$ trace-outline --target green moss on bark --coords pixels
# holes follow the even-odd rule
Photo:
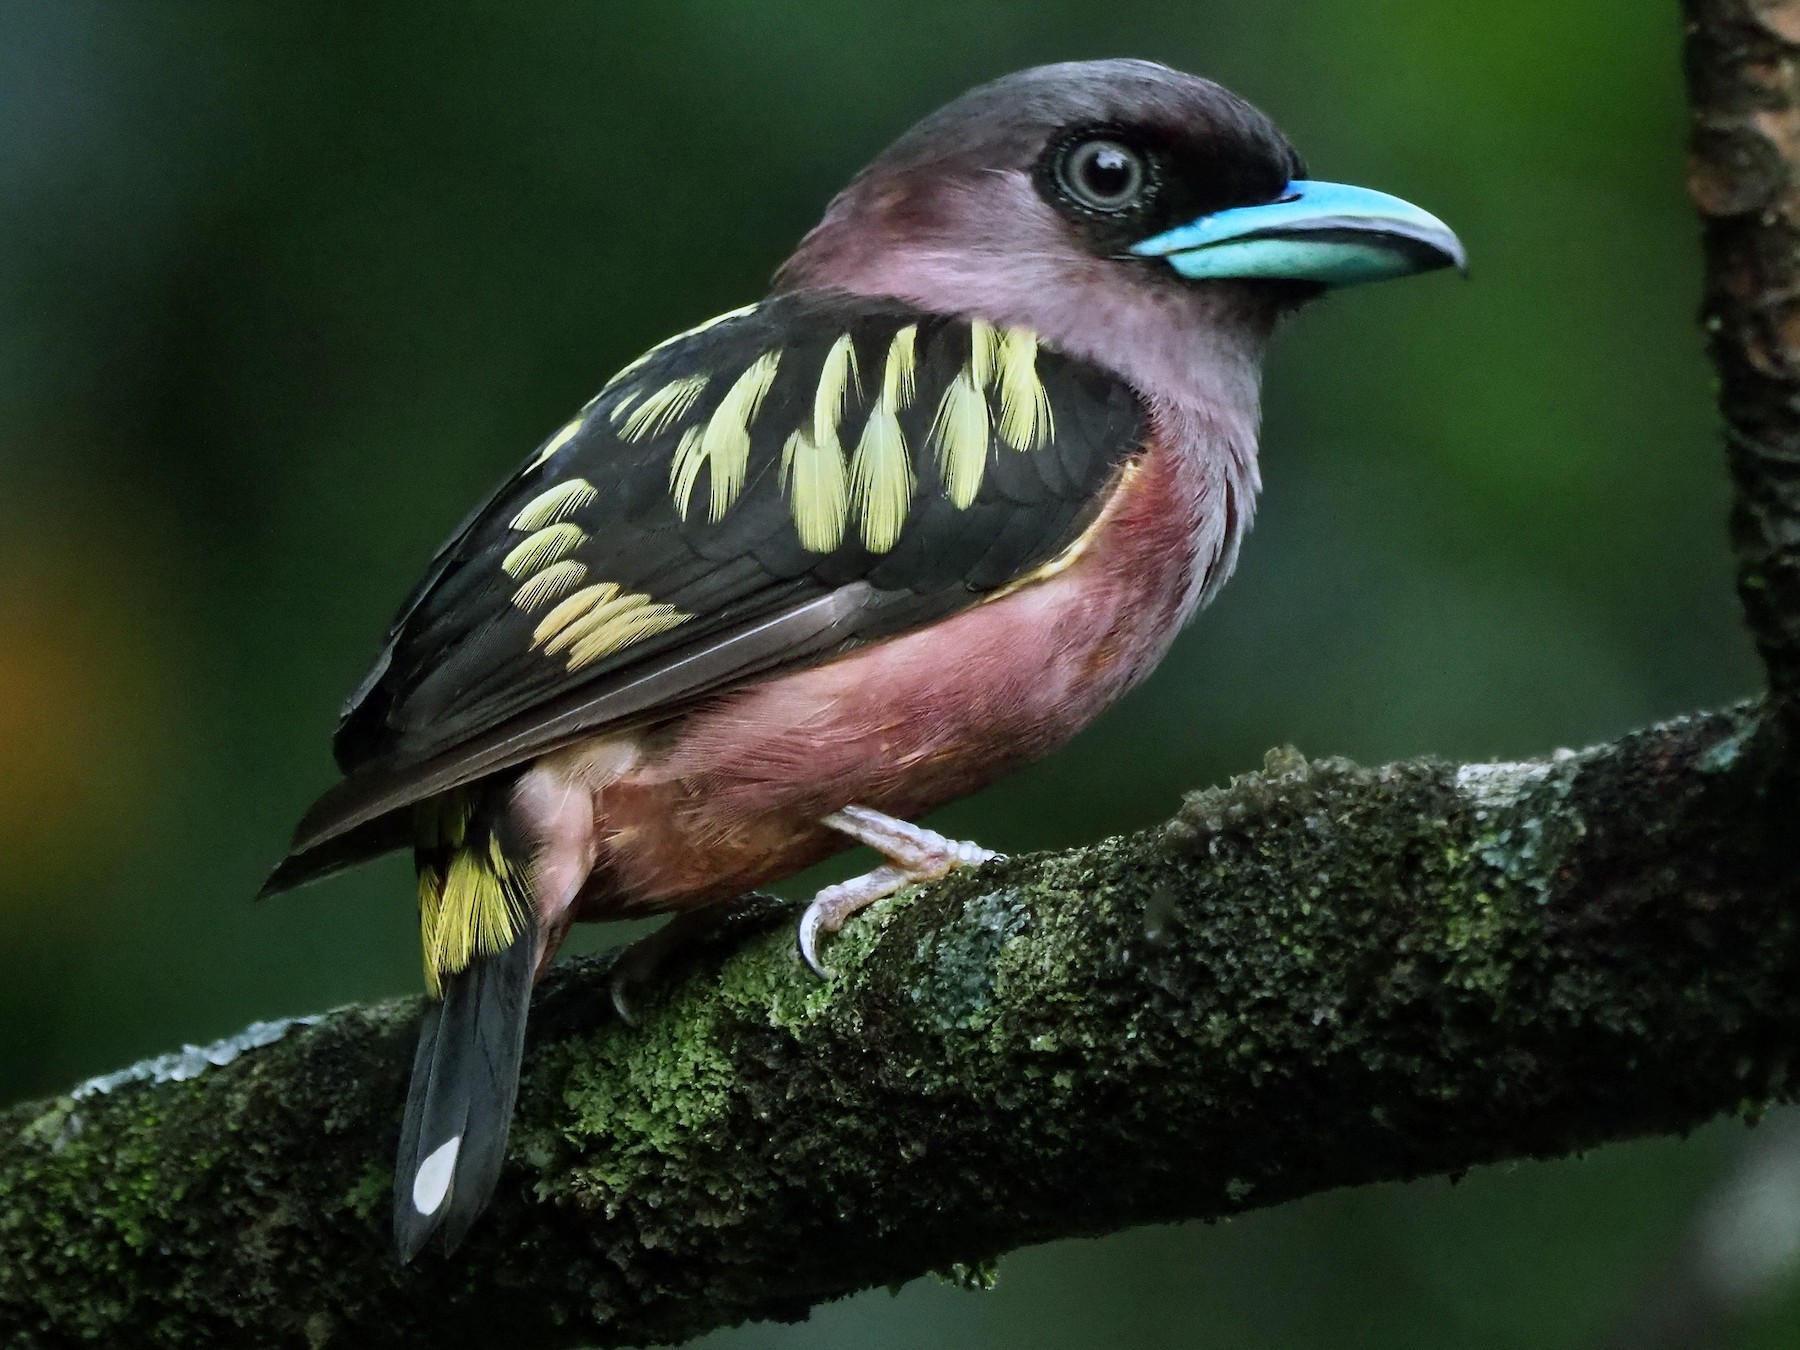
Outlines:
[[[556,972],[539,993],[517,1126],[497,1203],[456,1258],[394,1268],[386,1234],[387,1186],[416,1002],[344,1010],[186,1082],[131,1082],[106,1093],[13,1108],[0,1119],[0,1325],[8,1345],[475,1345],[503,1330],[510,1345],[620,1344],[681,1337],[749,1317],[798,1317],[819,1300],[936,1271],[979,1272],[1020,1244],[1162,1220],[1222,1215],[1341,1185],[1443,1172],[1692,1125],[1787,1093],[1800,1022],[1800,905],[1782,803],[1752,709],[1662,727],[1599,750],[1530,765],[1456,767],[1428,761],[1373,770],[1277,752],[1263,771],[1191,796],[1163,829],[1067,854],[1006,860],[876,906],[830,949],[840,977],[821,984],[798,962],[786,917],[736,947],[708,955],[626,1029],[607,1014],[602,966],[587,961]]]

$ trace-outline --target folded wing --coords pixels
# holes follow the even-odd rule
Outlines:
[[[812,664],[938,619],[1027,580],[1075,544],[1144,440],[1146,414],[1136,395],[1115,377],[1041,347],[1030,333],[839,296],[789,295],[728,315],[661,345],[622,372],[481,505],[440,551],[394,623],[375,666],[345,707],[334,745],[345,779],[318,801],[297,830],[292,853],[266,889],[281,890],[405,842],[404,808],[437,793],[511,767],[568,741],[661,718],[753,678]]]

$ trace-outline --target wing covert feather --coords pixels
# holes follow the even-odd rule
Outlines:
[[[681,335],[631,364],[492,494],[440,550],[396,619],[373,669],[345,707],[334,746],[348,780],[316,803],[295,843],[315,847],[420,799],[605,727],[665,718],[696,699],[767,672],[809,664],[977,603],[1056,558],[1097,514],[1121,465],[1142,447],[1147,413],[1123,382],[1038,344],[1029,334],[841,295],[781,295]]]

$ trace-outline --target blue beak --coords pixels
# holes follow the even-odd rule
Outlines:
[[[1279,200],[1262,205],[1225,209],[1134,244],[1133,255],[1163,258],[1178,274],[1191,279],[1278,279],[1313,282],[1329,287],[1342,287],[1453,267],[1467,275],[1466,252],[1455,234],[1440,219],[1397,197],[1350,185],[1294,180]]]

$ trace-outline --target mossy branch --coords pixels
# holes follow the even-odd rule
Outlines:
[[[457,1256],[395,1268],[386,1225],[389,1169],[417,1001],[338,1011],[178,1082],[168,1062],[106,1091],[12,1108],[0,1117],[0,1325],[6,1345],[420,1345],[613,1345],[677,1339],[746,1318],[795,1318],[820,1301],[935,1270],[968,1273],[1019,1244],[1264,1206],[1343,1185],[1452,1172],[1500,1159],[1557,1155],[1623,1137],[1680,1130],[1788,1094],[1800,1026],[1800,864],[1788,844],[1792,802],[1763,753],[1757,708],[1687,720],[1546,763],[1456,767],[1424,760],[1371,771],[1279,753],[1264,772],[1197,794],[1164,829],[1075,852],[1000,862],[875,908],[831,949],[841,976],[823,985],[798,963],[788,922],[701,961],[631,1030],[605,1015],[604,966],[589,960],[555,973],[542,992],[510,1161],[495,1205]]]

